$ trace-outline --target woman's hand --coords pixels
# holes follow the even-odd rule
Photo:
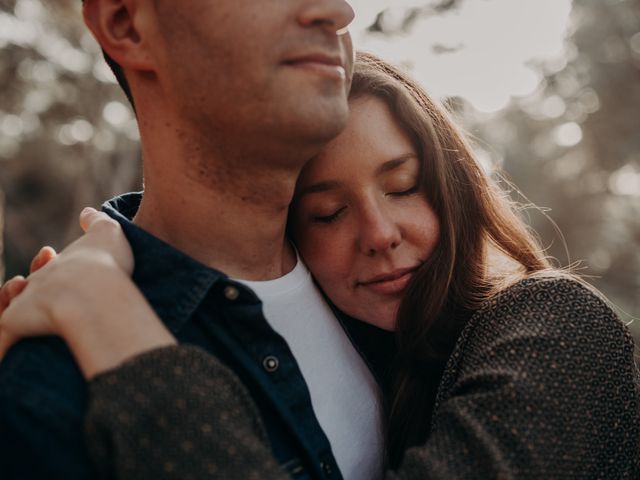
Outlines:
[[[27,279],[17,278],[7,282],[0,293],[0,326],[0,358],[20,338],[47,335],[58,335],[64,338],[87,378],[114,367],[131,356],[161,346],[174,344],[175,340],[159,320],[129,277],[134,265],[132,252],[117,222],[92,209],[85,209],[80,215],[80,223],[86,234],[56,256],[54,251],[41,251],[32,264],[34,272]]]
[[[9,305],[12,299],[16,297],[26,286],[28,282],[23,276],[18,275],[3,284],[0,288],[0,318],[4,311]],[[32,260],[30,268],[30,273],[33,273],[41,268],[45,265],[57,255],[54,249],[48,246],[44,246]]]
[[[9,306],[12,300],[20,294],[29,283],[23,276],[19,275],[14,277],[2,285],[0,289],[0,320],[2,317],[3,313]],[[38,253],[31,262],[30,269],[30,274],[34,273],[55,258],[57,254],[53,248],[45,245]],[[0,321],[0,360],[8,349],[9,347],[19,339],[12,331],[3,331],[3,325]],[[35,335],[44,335],[52,333],[47,331],[48,327],[47,323],[39,325],[36,322],[31,325],[34,329]],[[21,329],[28,330],[29,324],[21,325]],[[25,331],[25,336],[28,336]]]
[[[50,247],[43,247],[31,262],[29,279],[17,276],[5,283],[0,291],[0,358],[2,358],[8,349],[21,338],[50,335],[61,335],[61,325],[57,324],[52,316],[52,311],[61,309],[66,312],[66,308],[77,303],[79,298],[69,298],[68,292],[76,293],[88,275],[93,276],[108,269],[122,269],[127,276],[133,271],[133,254],[117,223],[104,214],[87,207],[80,215],[80,225],[86,233],[64,250],[57,262],[52,263],[57,257],[55,250]],[[21,304],[19,318],[15,317],[12,311],[4,314],[11,304],[27,287],[30,283],[34,284]],[[46,273],[35,274],[49,264]],[[84,275],[74,275],[74,270]]]

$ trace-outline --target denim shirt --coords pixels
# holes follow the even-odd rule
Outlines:
[[[137,210],[142,196],[138,193],[117,197],[103,205],[103,210],[119,222],[133,250],[135,261],[134,281],[155,311],[179,342],[197,345],[212,353],[233,370],[248,388],[263,418],[275,457],[294,479],[342,479],[328,441],[313,412],[307,385],[285,340],[270,327],[263,315],[260,301],[250,289],[230,279],[224,274],[201,264],[136,226],[130,220]],[[88,400],[86,384],[66,345],[58,338],[49,337],[22,341],[12,348],[0,366],[0,478],[88,479],[96,476],[83,441],[83,419]]]

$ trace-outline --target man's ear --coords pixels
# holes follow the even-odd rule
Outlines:
[[[144,17],[150,15],[147,4],[138,0],[85,0],[83,6],[83,16],[86,24],[104,51],[125,70],[152,71],[154,67],[151,54],[148,50],[148,33],[142,29],[150,23]]]

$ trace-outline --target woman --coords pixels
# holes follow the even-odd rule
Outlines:
[[[397,356],[386,359],[389,469],[385,478],[637,478],[640,431],[640,390],[630,334],[599,296],[569,275],[553,270],[501,192],[490,182],[448,115],[403,73],[370,55],[359,54],[350,99],[352,114],[346,130],[303,169],[291,209],[290,232],[300,253],[326,295],[343,313],[396,333]],[[113,325],[117,317],[71,326],[56,322],[64,314],[22,315],[35,320],[27,325],[4,315],[0,352],[18,337],[53,332],[66,339],[91,385],[92,403],[88,418],[88,442],[100,466],[115,465],[117,477],[148,478],[150,459],[170,459],[164,472],[170,478],[217,476],[221,478],[284,478],[273,460],[258,417],[242,384],[210,355],[191,347],[179,346],[149,310],[138,291],[126,291],[140,307],[135,313],[137,329],[130,331],[126,342],[105,345],[100,325]],[[61,257],[99,252],[108,268],[119,261],[118,272],[131,271],[131,254],[123,247],[119,232],[93,212],[82,216],[89,233]],[[5,286],[2,296],[19,304],[25,281],[17,280]],[[159,424],[158,417],[179,418],[185,430],[171,433],[172,423]],[[46,250],[35,261],[35,269],[53,256]],[[154,382],[153,370],[169,372],[163,382]],[[203,428],[203,418],[215,420],[216,429]],[[209,378],[223,378],[225,383],[206,386]],[[188,439],[192,449],[179,448]],[[32,282],[45,282],[35,275]]]

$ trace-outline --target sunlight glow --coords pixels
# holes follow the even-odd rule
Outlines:
[[[572,0],[463,0],[459,7],[439,16],[425,15],[417,19],[408,33],[382,36],[365,30],[375,21],[377,12],[386,8],[417,7],[429,7],[428,0],[417,1],[413,0],[350,0],[356,14],[352,30],[356,47],[378,54],[395,63],[407,66],[432,95],[439,98],[459,96],[471,102],[477,109],[487,112],[499,111],[508,105],[512,97],[530,95],[539,85],[543,77],[535,67],[535,62],[548,62],[562,66],[567,53],[565,44],[572,4]],[[560,110],[559,105],[549,105],[552,116]]]
[[[571,147],[577,145],[583,139],[583,133],[580,125],[574,122],[568,122],[556,127],[553,131],[553,136],[556,143],[562,147]]]

